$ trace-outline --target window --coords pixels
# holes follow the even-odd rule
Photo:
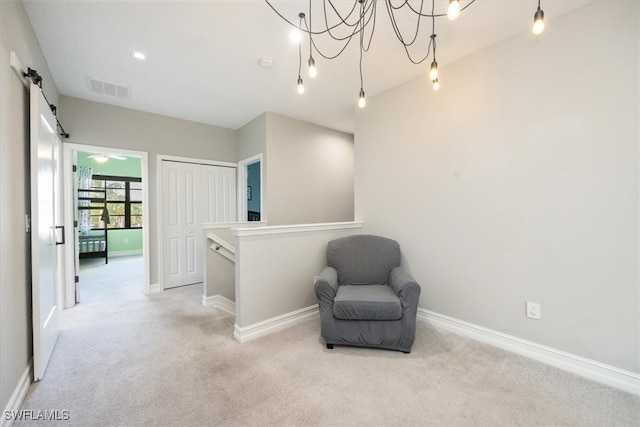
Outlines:
[[[108,220],[107,229],[127,229],[142,228],[143,209],[142,204],[142,185],[141,178],[129,177],[121,177],[98,175],[92,176],[92,189],[99,193],[104,194],[104,204],[92,204],[91,215],[91,222],[92,228],[104,228],[106,218]],[[104,212],[105,203],[108,214],[108,219]]]

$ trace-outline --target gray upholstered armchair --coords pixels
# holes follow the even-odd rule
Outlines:
[[[355,235],[330,241],[327,250],[327,265],[319,276],[315,277],[315,291],[318,299],[321,321],[321,333],[325,340],[328,348],[332,349],[334,344],[385,348],[409,353],[415,338],[416,318],[420,287],[410,275],[400,268],[400,248],[396,241],[384,237],[369,235]]]

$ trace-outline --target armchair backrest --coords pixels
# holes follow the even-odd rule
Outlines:
[[[400,251],[399,244],[394,240],[383,237],[371,235],[355,235],[329,241],[327,251],[327,262],[329,266],[334,267],[337,271],[340,284],[361,285],[371,285],[388,283],[391,270],[400,265]]]

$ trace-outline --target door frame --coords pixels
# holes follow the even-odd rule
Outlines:
[[[162,175],[162,161],[168,161],[226,167],[233,167],[238,169],[238,164],[233,162],[218,161],[203,159],[175,156],[159,154],[156,156],[157,160],[156,169],[157,197],[156,210],[158,218],[157,222],[158,238],[157,246],[158,248],[158,265],[161,266],[163,262],[164,252],[164,248],[163,244],[164,240],[163,213],[163,195],[164,193]],[[164,283],[164,275],[163,270],[160,266],[158,269],[159,279],[158,289],[154,288],[152,292],[161,292],[165,290]]]
[[[247,193],[247,188],[248,166],[260,162],[260,222],[267,222],[267,212],[265,211],[264,194],[264,170],[263,153],[258,154],[245,159],[238,162],[238,176],[237,180],[238,192],[238,207],[237,216],[239,222],[247,222],[248,218]]]
[[[66,245],[66,257],[64,290],[65,300],[64,308],[69,308],[75,306],[75,258],[77,251],[75,247],[74,228],[74,214],[73,203],[74,199],[73,186],[74,174],[72,169],[73,163],[73,152],[80,151],[94,153],[102,153],[107,152],[124,156],[140,158],[143,187],[142,196],[143,214],[143,249],[144,279],[141,286],[141,293],[150,294],[150,246],[149,237],[150,233],[149,218],[151,211],[149,201],[149,179],[148,156],[147,152],[69,142],[64,142],[63,147],[64,186],[65,190],[64,195],[65,237],[67,242],[74,242]]]

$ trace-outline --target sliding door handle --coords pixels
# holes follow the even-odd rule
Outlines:
[[[55,227],[56,231],[56,245],[64,245],[65,243],[65,227],[63,226],[57,226]],[[57,239],[57,230],[60,229],[62,230],[62,241],[59,242]]]

